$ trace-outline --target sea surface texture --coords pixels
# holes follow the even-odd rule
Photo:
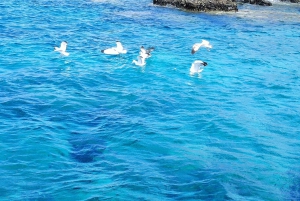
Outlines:
[[[300,5],[276,2],[270,8],[251,5],[239,5],[238,13],[202,13],[184,12],[175,8],[154,6],[151,0],[7,0],[1,0],[0,5],[0,184],[0,201],[101,201],[105,200],[126,201],[217,201],[221,200],[242,201],[300,201]],[[155,48],[144,67],[136,66],[131,62],[138,56],[141,45]],[[115,46],[115,40],[120,40],[128,53],[114,56],[102,54],[101,50]],[[213,47],[210,51],[202,48],[192,56],[191,46],[203,39],[209,40]],[[190,74],[190,66],[196,59],[209,63],[200,74]],[[63,41],[67,41],[69,56],[65,57],[52,50]]]

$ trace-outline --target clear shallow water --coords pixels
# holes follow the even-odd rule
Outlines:
[[[272,7],[263,7],[240,5],[238,13],[222,13],[207,14],[187,13],[176,9],[153,6],[150,1],[63,1],[18,1],[8,0],[0,3],[0,113],[1,125],[0,148],[1,152],[0,181],[1,200],[213,200],[300,200],[300,194],[300,125],[300,93],[299,69],[300,41],[300,21],[299,4],[276,4]],[[138,54],[140,45],[151,46],[157,48],[143,69],[130,63]],[[128,54],[120,56],[109,56],[101,54],[100,50],[112,46],[117,38],[123,42]],[[194,55],[190,54],[191,46],[202,39],[208,39],[214,47],[211,51],[201,50]],[[197,59],[204,60],[209,64],[200,75],[189,75],[190,64]],[[69,57],[61,57],[52,49],[64,40],[68,41]]]

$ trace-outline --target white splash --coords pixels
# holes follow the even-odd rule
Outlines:
[[[201,73],[204,69],[204,68],[207,64],[207,63],[200,60],[197,60],[193,62],[190,69],[190,73],[192,74],[197,73]]]

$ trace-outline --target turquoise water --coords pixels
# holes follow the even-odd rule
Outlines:
[[[299,67],[300,43],[300,4],[275,3],[272,7],[239,5],[239,13],[190,13],[171,8],[164,8],[152,5],[151,0],[99,1],[82,0],[64,1],[29,0],[23,1],[5,0],[0,2],[0,152],[0,200],[59,201],[134,200],[165,201],[178,200],[268,200],[272,201],[291,200],[300,200],[300,103],[300,71]],[[144,68],[131,64],[138,54],[140,45],[156,47]],[[115,45],[115,40],[121,40],[128,53],[124,55],[112,56],[101,54],[101,50]],[[190,75],[189,70],[192,62],[199,59],[209,63],[201,74]],[[202,49],[194,55],[190,53],[192,45],[203,39],[209,40],[213,47],[210,51]],[[63,57],[52,50],[64,40],[68,42],[69,57]]]

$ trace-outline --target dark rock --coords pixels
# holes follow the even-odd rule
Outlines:
[[[153,4],[159,5],[163,6],[170,5],[180,8],[190,11],[194,11],[198,12],[201,11],[238,11],[237,7],[237,3],[233,0],[153,0]]]
[[[270,1],[266,0],[244,0],[241,2],[246,3],[254,4],[264,6],[271,6],[272,4]]]
[[[256,0],[257,3],[256,4],[263,6],[272,6],[272,3],[270,1],[266,0]]]
[[[298,3],[300,3],[300,0],[281,0],[279,1],[285,2]]]

